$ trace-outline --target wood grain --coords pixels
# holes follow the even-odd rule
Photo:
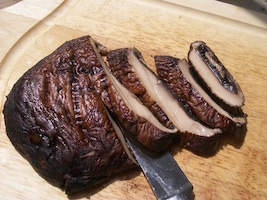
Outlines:
[[[195,155],[188,151],[173,145],[171,151],[175,159],[194,186],[195,200],[218,199],[267,199],[267,137],[266,133],[267,115],[267,84],[266,80],[267,72],[267,29],[263,26],[253,26],[253,23],[247,23],[217,15],[212,12],[194,9],[178,4],[152,0],[138,1],[119,0],[115,1],[59,1],[48,1],[47,5],[42,6],[35,1],[32,5],[36,11],[28,10],[23,5],[30,4],[30,0],[13,5],[20,8],[25,12],[21,13],[12,7],[0,11],[0,42],[1,46],[0,53],[0,77],[1,89],[0,94],[2,111],[5,98],[14,84],[23,73],[41,59],[67,40],[88,34],[92,36],[111,49],[122,47],[137,47],[143,54],[150,67],[154,70],[153,55],[170,55],[182,58],[186,57],[190,43],[196,40],[203,40],[215,51],[220,59],[234,76],[240,84],[246,97],[244,110],[248,115],[248,130],[244,142],[240,144],[228,138],[223,139],[220,151],[214,156],[206,158]],[[132,171],[115,176],[110,180],[85,192],[68,197],[59,189],[47,183],[32,168],[15,150],[6,135],[3,116],[1,111],[0,143],[0,199],[91,199],[95,200],[106,199],[155,199],[153,194],[141,171]],[[6,16],[11,20],[8,24]]]

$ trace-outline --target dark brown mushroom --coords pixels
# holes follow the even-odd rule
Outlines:
[[[19,79],[8,96],[4,106],[4,114],[7,134],[12,143],[15,147],[31,164],[39,174],[63,189],[68,193],[75,192],[99,183],[107,179],[113,174],[136,166],[128,157],[108,117],[100,97],[94,89],[88,75],[88,70],[91,64],[95,62],[95,54],[90,43],[90,37],[87,36],[67,42],[61,46],[55,51],[34,66]]]
[[[185,59],[180,60],[169,56],[156,56],[155,61],[158,75],[168,86],[172,92],[182,104],[184,104],[185,108],[191,113],[204,123],[213,128],[219,128],[225,131],[230,129],[237,128],[241,126],[246,123],[246,117],[232,117],[215,102],[211,99],[209,95],[199,86],[192,76],[189,70],[190,67],[188,63]]]
[[[177,132],[177,129],[171,129],[166,127],[161,124],[149,110],[146,106],[142,104],[136,96],[125,88],[111,73],[106,63],[98,52],[97,47],[92,39],[91,43],[96,53],[96,61],[92,69],[89,73],[90,78],[96,90],[101,97],[103,102],[114,115],[123,126],[128,128],[130,133],[134,134],[138,140],[140,142],[145,146],[150,149],[156,151],[161,151],[165,149],[169,146],[172,141],[174,137],[173,133]]]
[[[233,78],[217,59],[213,52],[202,42],[192,43],[189,55],[191,66],[184,60],[180,60],[170,57],[156,57],[156,64],[162,71],[163,81],[152,71],[147,67],[139,51],[133,48],[120,49],[109,52],[108,49],[88,36],[84,36],[65,43],[26,72],[16,83],[7,97],[3,110],[5,119],[7,134],[13,145],[31,164],[37,172],[48,180],[70,193],[84,189],[99,183],[107,179],[113,174],[136,166],[129,151],[123,147],[126,147],[124,138],[112,118],[115,116],[122,126],[126,127],[145,146],[155,151],[161,151],[167,148],[173,140],[175,134],[179,136],[180,145],[199,153],[212,153],[217,149],[220,133],[233,123],[237,125],[246,123],[246,117],[241,108],[244,102],[243,92]],[[202,73],[202,68],[208,69],[205,65],[212,66],[212,80],[220,82],[214,87],[209,87],[209,82]],[[217,88],[230,95],[229,99],[217,95]],[[112,117],[106,112],[107,108],[113,113]],[[111,71],[104,59],[106,55]],[[171,80],[165,80],[167,73]],[[173,85],[173,80],[179,81]],[[174,89],[178,89],[177,93]],[[226,108],[227,112],[222,108]]]
[[[110,51],[107,55],[107,61],[112,73],[115,77],[124,87],[137,96],[140,100],[155,116],[163,125],[169,128],[174,128],[173,125],[168,118],[161,108],[158,105],[148,94],[146,89],[141,82],[134,71],[133,66],[131,66],[128,59],[129,49],[127,48],[121,48],[123,49],[118,49]],[[143,60],[143,58],[140,52],[136,49],[132,49],[134,53],[139,60]]]
[[[186,140],[180,142],[183,144],[187,144],[187,147],[194,146],[194,151],[201,150],[202,146],[205,142],[203,141],[220,133],[221,133],[221,129],[213,129],[206,126],[200,123],[189,115],[173,95],[168,89],[164,83],[157,77],[157,75],[150,70],[143,61],[138,58],[135,53],[135,49],[128,49],[128,60],[129,64],[133,67],[133,70],[138,78],[142,83],[150,97],[157,103],[166,114],[171,121],[179,131],[180,134],[189,134],[193,136],[187,137],[182,137]],[[200,138],[204,139],[200,143]]]
[[[219,60],[212,50],[202,41],[193,42],[190,46],[190,50],[188,54],[188,59],[190,63],[191,68],[190,69],[199,85],[208,93],[210,97],[229,113],[234,117],[239,116],[243,117],[245,115],[240,108],[244,103],[244,96],[242,91],[240,87],[236,81],[233,77]]]

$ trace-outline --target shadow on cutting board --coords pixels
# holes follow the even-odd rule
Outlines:
[[[130,169],[123,172],[119,173],[115,175],[109,179],[99,184],[83,190],[79,192],[70,194],[68,195],[68,199],[73,200],[77,199],[86,198],[90,199],[90,197],[99,192],[107,187],[111,184],[115,183],[117,181],[121,181],[133,179],[138,176],[139,176],[141,172],[142,174],[141,169],[136,168],[134,169]]]

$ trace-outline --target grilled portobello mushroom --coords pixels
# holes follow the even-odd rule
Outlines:
[[[140,52],[134,48],[123,48],[110,51],[102,45],[89,36],[84,36],[65,43],[26,72],[15,84],[7,97],[3,110],[7,134],[14,147],[21,153],[41,176],[64,190],[69,194],[88,188],[110,178],[114,174],[137,166],[132,158],[131,152],[127,148],[125,141],[118,128],[114,126],[114,117],[136,137],[138,141],[151,150],[159,152],[168,148],[176,137],[181,145],[197,153],[215,153],[221,135],[227,131],[234,132],[241,127],[246,127],[246,114],[241,110],[244,103],[244,97],[240,87],[231,75],[219,61],[212,50],[203,42],[199,41],[191,44],[188,56],[189,61],[168,56],[155,56],[155,62],[158,74],[154,73],[146,64]],[[208,71],[212,81],[218,81],[215,87],[210,85],[210,80],[203,73]],[[230,94],[230,98],[218,95],[217,88],[226,94]],[[107,109],[111,112],[112,116],[108,114]]]

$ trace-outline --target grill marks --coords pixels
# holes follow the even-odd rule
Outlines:
[[[51,54],[38,63],[32,68],[17,82],[8,96],[7,100],[4,107],[4,112],[7,131],[8,136],[16,148],[33,166],[42,176],[66,190],[67,193],[78,191],[105,180],[117,171],[121,171],[135,166],[128,157],[123,148],[106,113],[105,108],[99,96],[94,88],[88,75],[95,63],[95,54],[89,42],[89,37],[82,37],[64,44]]]
[[[68,122],[74,126],[76,130],[73,134],[79,134],[79,139],[85,138],[88,133],[88,120],[86,120],[86,116],[91,114],[88,113],[91,108],[88,102],[90,102],[90,94],[93,93],[96,95],[96,93],[91,85],[91,81],[88,75],[89,69],[88,64],[94,64],[95,60],[90,58],[93,56],[88,53],[93,51],[88,47],[82,47],[86,45],[80,44],[80,45],[76,51],[72,49],[68,50],[65,54],[66,58],[62,57],[56,58],[55,65],[45,71],[45,86],[46,90],[44,99],[47,107],[51,107],[60,119],[62,117],[67,118]],[[74,48],[76,48],[74,44]]]
[[[81,107],[83,102],[80,102],[83,95],[84,91],[81,90],[82,87],[79,82],[80,81],[80,77],[72,67],[76,61],[72,58],[68,59],[56,58],[57,62],[53,62],[57,64],[50,67],[52,68],[46,68],[45,73],[45,83],[44,83],[46,90],[44,98],[44,107],[48,109],[57,115],[58,121],[62,120],[68,123],[70,123],[75,131],[72,130],[73,134],[73,138],[75,141],[75,134],[83,135],[78,127],[82,123],[81,116],[82,116],[81,111]],[[83,79],[82,84],[86,84]],[[66,53],[71,55],[71,52]]]

